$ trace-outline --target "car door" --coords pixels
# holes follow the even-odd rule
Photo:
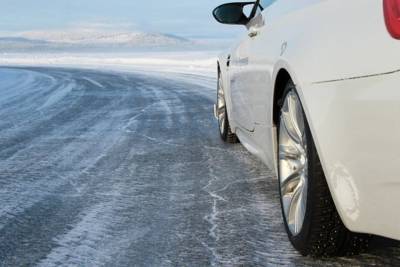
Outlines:
[[[262,11],[278,0],[260,0],[260,8],[256,15],[247,26],[248,28],[247,45],[249,53],[245,73],[246,93],[246,101],[249,108],[249,116],[254,126],[261,125],[271,126],[272,124],[271,117],[268,111],[272,109],[267,105],[271,102],[269,101],[273,96],[273,81],[271,80],[273,68],[273,64],[280,52],[282,40],[276,36],[271,36],[266,23],[265,12]]]
[[[233,51],[231,55],[230,82],[231,93],[232,111],[233,117],[236,123],[243,129],[247,131],[254,131],[254,124],[251,118],[251,109],[249,105],[249,93],[247,83],[248,78],[246,76],[246,72],[248,71],[249,49],[249,41],[247,37],[244,37],[241,41],[236,47]]]

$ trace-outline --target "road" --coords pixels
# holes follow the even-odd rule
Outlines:
[[[0,68],[0,266],[252,266],[285,265],[293,266],[392,265],[400,265],[400,247],[396,242],[375,238],[370,253],[355,257],[319,261],[299,256],[288,242],[282,223],[276,182],[271,171],[238,145],[227,145],[220,142],[211,109],[215,93],[212,87],[216,79],[193,75],[164,75],[71,69],[41,68]]]

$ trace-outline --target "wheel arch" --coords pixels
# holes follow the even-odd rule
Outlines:
[[[281,102],[283,98],[283,95],[287,82],[292,79],[290,74],[289,73],[285,68],[281,68],[277,73],[274,84],[273,102],[272,121],[274,126],[276,126],[279,120],[279,109],[282,103]]]
[[[291,79],[294,81],[291,74],[288,70],[286,62],[278,62],[275,68],[276,71],[273,73],[272,78],[273,84],[272,103],[270,103],[270,111],[272,131],[272,138],[271,142],[273,145],[273,164],[276,175],[278,175],[278,134],[277,129],[280,113],[280,108],[281,102],[283,98],[283,94],[285,89],[286,83]]]

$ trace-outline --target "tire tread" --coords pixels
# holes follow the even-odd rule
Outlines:
[[[350,256],[362,253],[367,249],[370,237],[370,235],[354,233],[348,230],[343,223],[337,211],[324,175],[323,169],[317,154],[314,143],[312,143],[312,159],[315,164],[312,169],[314,176],[320,178],[314,180],[315,186],[314,199],[309,200],[314,203],[313,208],[313,212],[311,220],[311,227],[309,245],[308,251],[311,256],[317,257]]]
[[[228,119],[226,121],[228,125],[227,127],[226,140],[227,143],[234,144],[239,143],[239,140],[236,134],[232,132]]]

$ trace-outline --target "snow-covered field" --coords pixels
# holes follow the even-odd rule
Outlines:
[[[99,69],[119,71],[138,71],[179,73],[209,76],[215,76],[216,68],[216,64],[218,52],[214,51],[192,51],[170,52],[150,52],[118,53],[25,53],[0,53],[0,66],[32,66],[55,67],[69,67],[80,68]]]

